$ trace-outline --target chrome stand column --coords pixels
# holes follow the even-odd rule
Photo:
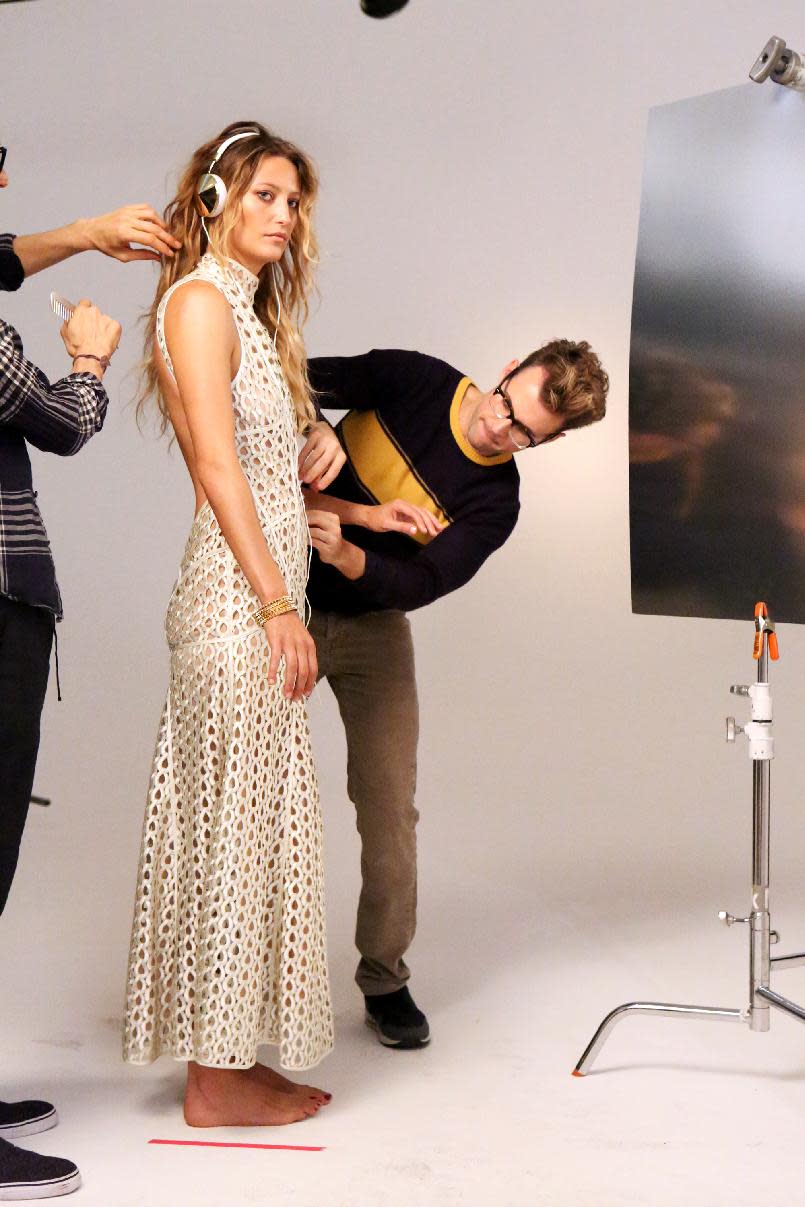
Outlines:
[[[759,989],[769,988],[771,963],[770,950],[771,934],[769,904],[770,797],[770,764],[768,760],[753,761],[753,846],[752,911],[750,917],[750,942],[749,1027],[755,1031],[768,1031],[770,1027],[770,1007],[758,994]],[[758,666],[758,683],[766,683],[768,675],[768,653],[765,640]]]

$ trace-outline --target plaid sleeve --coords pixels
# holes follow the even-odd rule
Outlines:
[[[0,425],[8,424],[23,435],[28,442],[40,449],[67,456],[75,454],[103,425],[108,403],[108,396],[101,382],[92,373],[73,373],[51,385],[44,373],[24,357],[19,334],[7,323],[0,319]]]
[[[9,233],[0,233],[0,290],[11,291],[17,290],[23,282],[25,275],[23,266],[13,249],[14,235]]]

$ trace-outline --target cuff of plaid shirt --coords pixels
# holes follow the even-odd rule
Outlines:
[[[78,452],[90,438],[102,429],[107,411],[109,399],[106,389],[101,380],[92,372],[71,373],[54,384],[52,388],[53,394],[63,395],[73,410],[73,423],[76,429],[77,438],[71,452]],[[75,401],[79,403],[75,409]]]
[[[14,234],[6,233],[0,233],[0,290],[13,291],[19,289],[25,277],[23,265],[13,249]]]

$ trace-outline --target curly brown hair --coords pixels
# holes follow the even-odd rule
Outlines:
[[[553,412],[562,417],[564,429],[580,428],[601,420],[605,417],[609,378],[597,355],[586,341],[576,342],[566,339],[554,339],[525,357],[507,377],[508,382],[523,370],[538,365],[546,369],[547,376],[541,395],[543,403]]]

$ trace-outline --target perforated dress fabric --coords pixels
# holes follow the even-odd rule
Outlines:
[[[326,961],[321,820],[305,703],[284,698],[281,672],[273,686],[268,681],[270,650],[266,633],[251,617],[259,602],[231,552],[208,502],[202,505],[193,523],[165,618],[171,665],[167,698],[159,727],[145,816],[131,941],[124,1037],[124,1059],[146,1064],[164,1053],[212,1067],[247,1068],[255,1063],[259,1043],[278,1044],[280,1065],[290,1070],[312,1068],[332,1047],[333,1025]],[[195,269],[166,292],[158,309],[156,336],[168,368],[173,372],[164,336],[164,311],[174,290],[192,279],[214,284],[230,302],[241,343],[241,365],[231,387],[237,455],[249,483],[269,549],[302,616],[308,568],[308,531],[298,475],[295,411],[272,341],[252,308],[258,279],[236,261],[219,262],[208,252]]]

